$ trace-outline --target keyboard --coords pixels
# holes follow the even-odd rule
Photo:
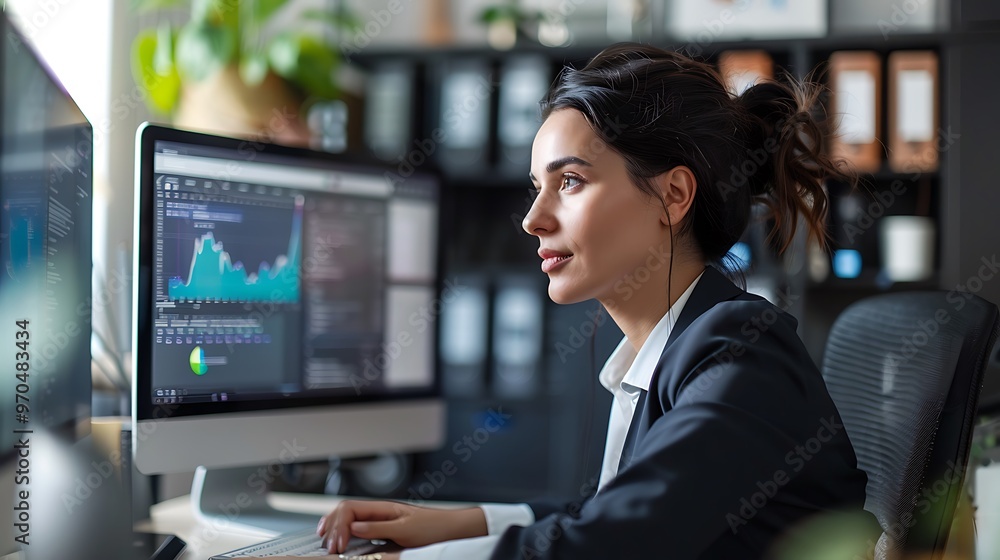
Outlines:
[[[229,560],[235,558],[263,558],[279,556],[312,557],[321,557],[330,555],[329,551],[322,546],[322,540],[317,534],[315,528],[307,528],[302,530],[284,534],[267,541],[224,553],[212,556],[210,560]],[[371,540],[352,537],[348,543],[347,550],[341,554],[345,556],[366,554],[384,546],[392,546],[391,541],[379,540],[375,539]]]

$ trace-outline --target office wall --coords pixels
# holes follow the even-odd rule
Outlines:
[[[1000,175],[996,163],[996,153],[1000,143],[996,125],[1000,120],[1000,106],[997,102],[997,93],[1000,89],[1000,76],[993,70],[1000,55],[1000,3],[990,0],[964,0],[956,8],[954,16],[957,29],[973,32],[949,48],[943,65],[947,90],[946,108],[950,133],[958,138],[949,156],[947,175],[947,195],[943,201],[944,211],[941,289],[972,292],[996,304],[1000,303],[1000,233],[1000,224],[995,217],[1000,204]],[[1000,408],[1000,345],[997,345],[987,372],[983,394]]]

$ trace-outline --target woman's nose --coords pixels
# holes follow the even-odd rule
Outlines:
[[[522,221],[522,227],[528,234],[537,236],[546,233],[551,233],[555,228],[557,223],[552,213],[548,208],[543,195],[539,194],[534,200],[528,212]]]

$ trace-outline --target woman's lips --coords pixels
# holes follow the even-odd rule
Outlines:
[[[565,263],[572,259],[572,255],[565,255],[567,256],[550,257],[543,260],[541,264],[541,269],[543,273],[548,273],[556,269],[565,265]]]

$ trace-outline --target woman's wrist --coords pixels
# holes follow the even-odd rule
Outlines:
[[[455,516],[456,530],[459,536],[455,537],[457,539],[478,537],[488,535],[488,528],[484,511],[479,507],[451,510]]]

